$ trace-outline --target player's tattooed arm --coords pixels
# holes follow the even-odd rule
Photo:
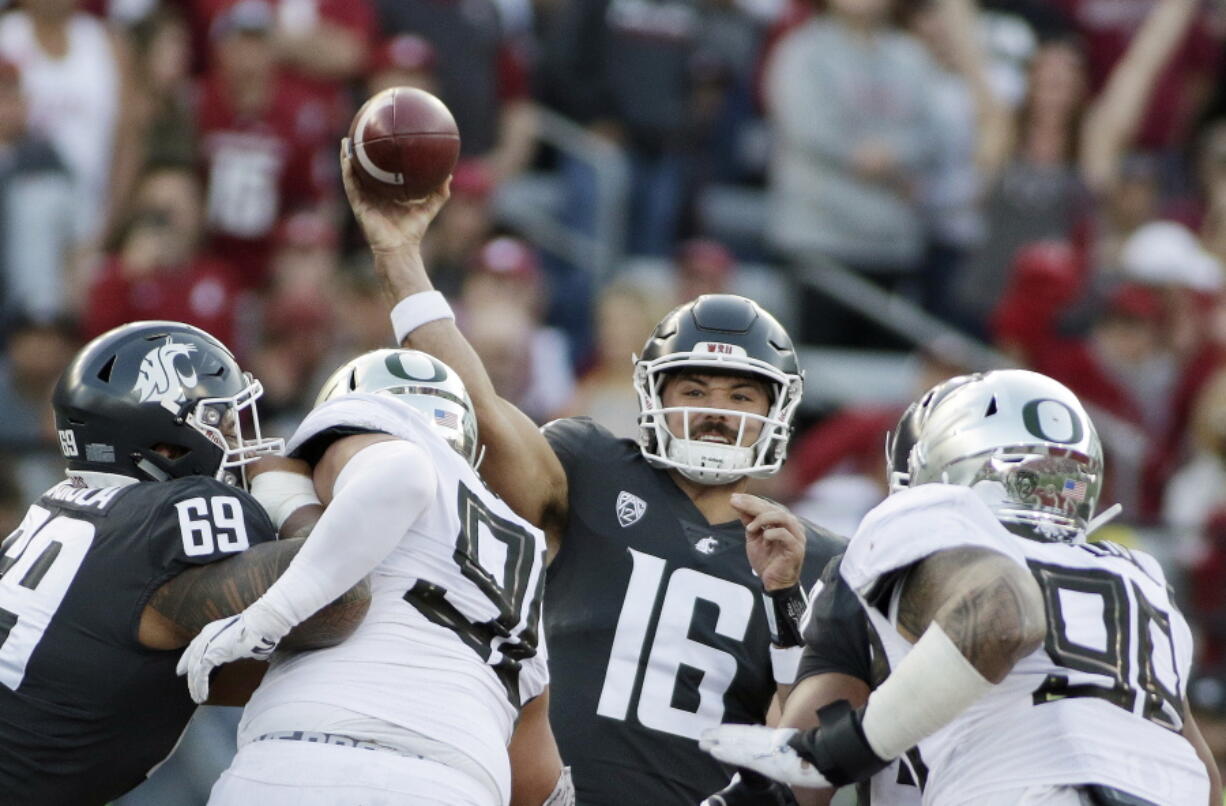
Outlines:
[[[1042,644],[1046,630],[1046,620],[1041,591],[1029,571],[1002,554],[988,549],[965,547],[935,553],[913,566],[904,582],[898,613],[899,632],[913,642],[935,621],[962,653],[986,679],[994,683],[1001,681],[1017,661],[1034,651]]]
[[[222,561],[189,569],[163,585],[152,596],[142,615],[140,630],[140,643],[154,649],[174,649],[185,646],[207,623],[239,613],[259,598],[284,571],[303,544],[303,539],[285,539],[273,542],[262,543]],[[280,644],[281,648],[295,650],[312,649],[335,645],[352,633],[364,616],[369,604],[369,585],[364,579],[332,603],[294,628]]]

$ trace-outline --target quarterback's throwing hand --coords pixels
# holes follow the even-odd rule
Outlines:
[[[828,788],[832,785],[812,764],[801,757],[790,742],[799,732],[794,729],[774,729],[762,726],[736,725],[723,725],[705,731],[700,738],[699,747],[722,762],[756,771],[772,779],[796,786],[815,788]]]
[[[181,676],[186,675],[190,693],[195,703],[204,703],[209,697],[210,673],[218,666],[243,658],[267,659],[276,647],[277,641],[259,634],[248,626],[243,613],[228,618],[217,620],[207,624],[185,650],[176,667],[176,673]]]

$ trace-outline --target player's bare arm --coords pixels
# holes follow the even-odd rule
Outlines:
[[[914,643],[933,623],[937,623],[956,647],[986,679],[994,683],[1001,681],[1017,661],[1034,651],[1042,644],[1046,631],[1046,620],[1041,591],[1030,572],[1002,554],[987,549],[967,547],[938,552],[917,563],[906,580],[899,607],[899,631]]]
[[[1190,705],[1185,698],[1183,702],[1184,720],[1181,733],[1192,745],[1197,755],[1205,765],[1210,783],[1209,806],[1220,806],[1223,801],[1223,795],[1221,775],[1212,751],[1200,730],[1198,724],[1193,715]]]
[[[306,622],[381,563],[434,498],[438,477],[425,452],[411,441],[361,434],[336,441],[327,450],[347,453],[329,489],[320,489],[320,499],[327,507],[312,534],[286,568],[257,600],[235,616],[212,621],[193,639],[178,663],[178,673],[186,676],[193,698],[199,703],[208,697],[210,672],[215,668],[238,659],[267,657],[293,628]],[[356,450],[346,451],[354,439],[360,442]],[[354,533],[363,535],[363,540],[351,540]]]
[[[551,800],[560,785],[567,786],[569,782],[560,780],[564,773],[564,768],[549,721],[549,693],[547,687],[544,693],[530,701],[522,708],[508,747],[512,773],[511,806],[552,806],[564,802]]]
[[[476,410],[481,439],[486,449],[481,476],[516,512],[546,532],[551,552],[555,552],[567,511],[567,480],[562,466],[533,421],[497,394],[478,356],[450,319],[439,319],[416,327],[402,341],[402,346],[432,354],[454,369],[464,381]],[[375,199],[362,192],[353,175],[346,143],[341,146],[341,169],[348,200],[370,246],[376,271],[390,305],[412,295],[433,290],[420,253],[421,241],[429,225],[449,196],[449,182],[419,203],[403,204]]]
[[[939,551],[914,564],[903,583],[899,632],[916,645],[859,713],[847,702],[836,702],[819,712],[820,728],[799,733],[783,728],[775,731],[745,726],[724,726],[703,736],[702,745],[723,761],[740,764],[795,786],[823,788],[867,779],[921,740],[947,724],[1007,675],[1017,661],[1041,647],[1047,625],[1041,592],[1029,571],[1003,554],[989,549],[967,547]]]
[[[853,708],[863,707],[867,702],[870,692],[868,684],[854,676],[834,672],[810,676],[800,681],[794,686],[784,705],[784,710],[779,722],[779,727],[805,730],[817,727],[819,723],[817,716],[818,710],[840,700],[847,700]],[[828,806],[835,793],[833,789],[813,789],[794,787],[793,792],[799,806]]]
[[[209,622],[237,614],[259,598],[286,569],[306,541],[298,538],[260,544],[223,561],[189,569],[163,585],[154,594],[143,612],[139,629],[139,641],[151,649],[176,649],[185,646]],[[369,585],[364,579],[330,605],[294,628],[281,645],[288,649],[312,649],[335,645],[353,632],[365,614],[369,603]]]

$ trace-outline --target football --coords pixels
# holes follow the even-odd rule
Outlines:
[[[390,87],[369,98],[355,115],[349,131],[350,153],[354,175],[364,190],[382,198],[402,201],[421,200],[441,185],[451,173],[459,156],[460,138],[456,123],[451,113],[441,100],[426,91],[408,87]]]

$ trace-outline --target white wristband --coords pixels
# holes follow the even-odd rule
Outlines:
[[[771,645],[769,649],[769,655],[771,662],[774,680],[778,685],[791,685],[795,683],[800,663],[803,653],[803,647],[792,647],[784,648]]]
[[[948,637],[938,623],[933,622],[886,680],[870,696],[862,718],[862,729],[868,744],[881,759],[892,760],[948,723],[992,688],[992,684],[980,674]]]
[[[250,493],[265,509],[278,530],[295,510],[303,506],[321,503],[316,495],[312,478],[296,473],[284,470],[263,472],[251,480]]]
[[[393,307],[390,316],[397,344],[401,344],[411,332],[424,324],[441,319],[454,319],[454,313],[442,293],[436,290],[432,290],[413,294],[402,299]]]

